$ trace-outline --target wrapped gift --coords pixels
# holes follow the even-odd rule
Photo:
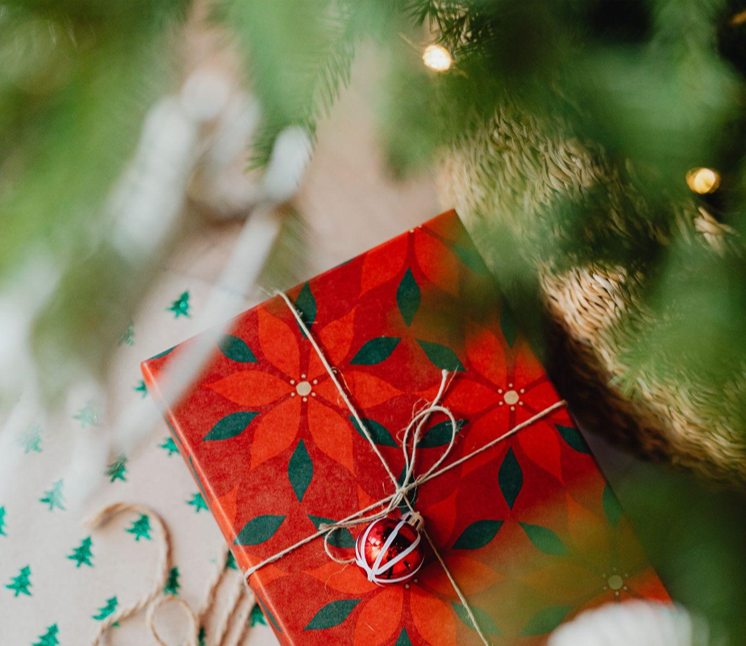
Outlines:
[[[179,448],[282,645],[350,644],[356,646],[540,643],[551,630],[586,607],[633,598],[668,600],[666,591],[645,556],[588,447],[514,321],[457,215],[452,210],[238,316],[220,336],[207,331],[215,352],[195,386],[166,413]],[[355,543],[383,513],[397,524],[401,515],[392,504],[424,518],[421,569],[395,584],[369,575],[355,563]],[[157,397],[166,365],[188,350],[194,339],[142,364],[150,391]]]

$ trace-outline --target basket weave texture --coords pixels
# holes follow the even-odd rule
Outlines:
[[[642,304],[641,293],[646,277],[630,267],[586,265],[558,270],[538,257],[532,260],[537,269],[542,299],[550,319],[549,366],[563,396],[570,402],[574,412],[587,427],[626,447],[644,459],[662,461],[717,482],[740,486],[746,484],[746,436],[740,427],[746,395],[746,369],[734,365],[729,388],[725,392],[697,374],[676,375],[676,379],[636,372],[633,380],[623,359],[638,337],[636,330],[654,322]],[[583,232],[591,241],[607,227],[624,236],[647,236],[665,243],[666,232],[657,230],[645,213],[650,207],[596,147],[561,136],[566,130],[558,119],[540,119],[507,105],[495,117],[491,128],[482,128],[451,151],[442,162],[441,198],[443,203],[456,208],[472,232],[489,265],[494,266],[496,247],[484,233],[499,224],[521,240],[524,248],[541,247],[536,236],[546,234],[546,210],[564,198],[580,201],[593,199],[594,208],[603,207],[600,230]],[[741,241],[695,202],[672,205],[678,232],[683,232],[690,244],[702,244],[716,254]]]

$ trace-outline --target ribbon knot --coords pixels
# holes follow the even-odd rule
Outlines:
[[[339,563],[347,563],[354,562],[355,558],[341,559],[334,555],[329,547],[329,540],[335,530],[371,523],[389,515],[405,503],[414,514],[415,512],[406,495],[433,477],[452,451],[459,428],[458,423],[451,411],[440,403],[453,375],[442,369],[440,387],[435,397],[427,407],[415,413],[403,433],[401,443],[405,466],[400,482],[395,478],[390,470],[386,467],[396,486],[393,494],[375,505],[386,504],[378,513],[356,517],[350,520],[327,524],[321,523],[318,529],[324,531],[324,547],[329,558]],[[451,438],[443,453],[427,471],[415,477],[418,446],[430,417],[433,413],[442,413],[447,416],[451,426]],[[365,434],[369,435],[361,420],[359,423]],[[372,438],[368,438],[372,444]]]

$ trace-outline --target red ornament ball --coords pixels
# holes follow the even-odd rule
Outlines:
[[[405,582],[414,576],[423,564],[424,555],[421,532],[422,518],[419,514],[406,513],[402,518],[386,517],[373,522],[356,538],[355,561],[366,574],[369,581],[382,585]]]

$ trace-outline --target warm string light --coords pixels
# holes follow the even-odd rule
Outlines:
[[[437,72],[444,72],[450,69],[453,64],[453,59],[449,51],[441,45],[431,44],[426,47],[423,53],[422,59],[426,67]]]
[[[689,187],[693,192],[700,194],[707,194],[712,193],[718,189],[721,179],[719,174],[715,170],[708,168],[694,168],[687,173],[686,180]]]
[[[736,26],[740,26],[746,24],[746,10],[738,13],[732,17],[731,21],[731,25]]]

